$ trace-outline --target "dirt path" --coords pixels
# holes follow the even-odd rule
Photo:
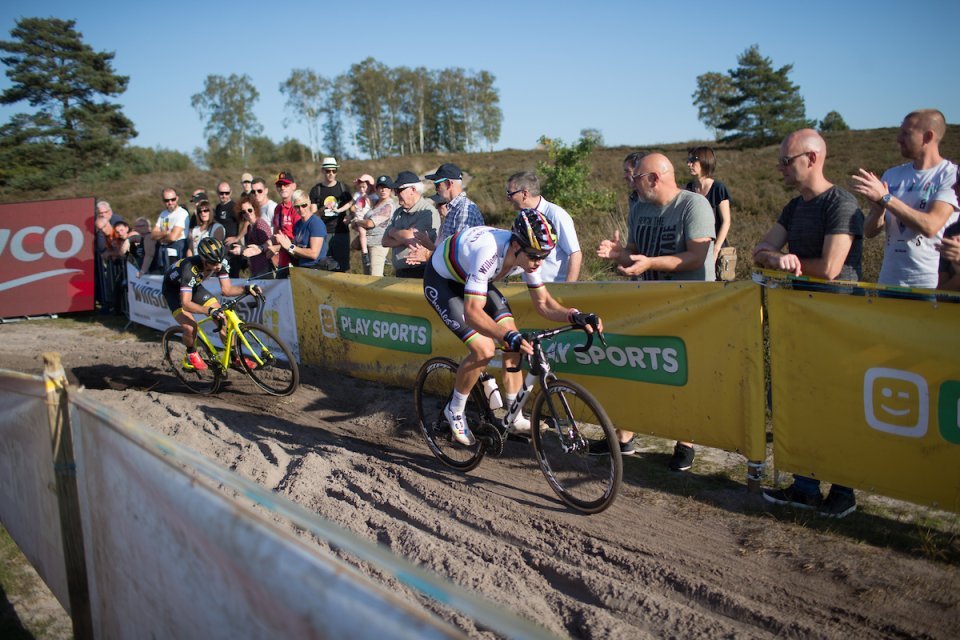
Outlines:
[[[553,496],[523,443],[510,442],[502,458],[487,460],[467,477],[445,469],[431,457],[415,430],[410,392],[347,378],[305,366],[301,390],[288,399],[270,399],[236,377],[218,397],[204,398],[184,393],[174,378],[160,368],[159,343],[94,324],[59,320],[0,325],[0,367],[40,373],[39,352],[59,349],[68,372],[97,398],[318,513],[541,624],[559,634],[587,638],[684,637],[912,637],[955,638],[960,627],[960,551],[958,519],[920,511],[919,516],[938,516],[936,526],[922,527],[907,521],[919,512],[867,498],[868,508],[839,522],[767,508],[741,484],[698,463],[693,474],[671,474],[664,469],[667,455],[653,451],[625,460],[625,487],[613,508],[598,516],[584,517],[567,510]],[[488,635],[455,615],[452,620],[476,638]]]

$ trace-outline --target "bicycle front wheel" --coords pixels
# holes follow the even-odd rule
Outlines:
[[[193,392],[204,395],[213,394],[219,389],[222,378],[221,366],[215,354],[198,338],[195,342],[196,350],[206,367],[202,370],[195,367],[186,360],[187,351],[183,341],[183,331],[180,326],[168,328],[162,336],[162,345],[165,364],[176,376],[183,383]]]
[[[584,513],[598,513],[609,507],[615,499],[622,480],[622,461],[615,431],[604,409],[594,397],[580,385],[567,381],[553,379],[535,400],[531,420],[531,442],[538,463],[552,489],[567,505]],[[609,446],[608,452],[603,455],[590,455],[590,444],[604,442]]]
[[[257,386],[273,396],[285,396],[293,393],[299,385],[299,370],[296,360],[288,346],[268,328],[254,323],[242,323],[240,327],[240,334],[236,338],[235,353],[242,368]]]
[[[475,444],[468,446],[462,445],[453,439],[449,423],[442,412],[452,397],[458,364],[449,358],[438,357],[428,360],[419,371],[414,391],[414,398],[421,432],[431,452],[442,462],[449,467],[462,471],[469,471],[479,465],[486,451],[486,444],[478,437]],[[480,422],[479,396],[474,389],[470,396],[465,412],[468,426],[473,430]]]

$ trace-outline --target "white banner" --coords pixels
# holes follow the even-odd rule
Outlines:
[[[114,422],[86,398],[77,397],[74,423],[79,489],[94,635],[99,638],[361,638],[461,638],[460,632],[360,574],[345,563],[308,546],[243,503],[249,500],[272,512],[286,500],[232,474],[157,433],[126,422]],[[235,502],[230,495],[244,497]]]
[[[65,609],[70,610],[68,589],[56,492],[49,421],[43,378],[0,370],[0,519],[12,538]]]
[[[263,324],[277,333],[280,338],[285,341],[299,361],[299,344],[290,283],[288,279],[280,280],[259,280],[255,281],[264,291],[266,301],[263,306],[257,306],[255,299],[249,297],[240,302],[235,308],[241,318],[248,322]],[[138,278],[134,267],[127,263],[129,316],[130,320],[162,331],[176,324],[162,294],[162,275],[144,275]],[[213,294],[220,297],[222,293],[217,280],[214,278],[204,282],[204,286]],[[216,336],[209,336],[217,342]]]

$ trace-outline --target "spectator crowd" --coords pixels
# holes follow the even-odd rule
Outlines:
[[[308,191],[300,188],[290,170],[279,171],[271,181],[244,172],[237,199],[228,181],[218,183],[214,205],[203,188],[194,190],[185,209],[176,190],[166,187],[161,193],[163,208],[154,220],[137,216],[132,227],[103,200],[96,203],[97,298],[103,311],[122,311],[126,260],[132,262],[137,275],[163,272],[180,258],[192,255],[201,239],[212,235],[229,248],[231,275],[256,279],[288,277],[290,266],[349,272],[352,252],[358,253],[364,275],[382,276],[388,259],[397,278],[419,278],[437,245],[466,228],[485,225],[483,212],[469,196],[463,170],[449,162],[422,177],[407,169],[393,176],[361,174],[349,186],[338,179],[340,164],[330,156],[321,160],[321,177]],[[956,164],[939,155],[947,124],[941,111],[923,108],[905,116],[896,139],[905,162],[878,175],[862,169],[849,178],[852,192],[828,181],[823,172],[828,155],[825,139],[812,128],[792,132],[782,140],[776,165],[785,185],[798,191],[749,255],[756,266],[829,281],[861,281],[864,241],[884,234],[884,251],[879,283],[914,288],[960,290],[960,233]],[[738,251],[729,244],[733,199],[725,184],[716,178],[717,154],[708,145],[690,149],[685,166],[690,178],[681,189],[672,162],[662,153],[632,152],[623,161],[623,175],[629,189],[629,209],[625,238],[616,232],[593,249],[600,259],[611,261],[620,275],[642,281],[709,281],[734,279]],[[505,179],[505,196],[512,208],[538,210],[552,223],[557,236],[556,249],[541,266],[543,282],[574,282],[580,279],[584,259],[574,219],[560,204],[545,200],[537,174],[521,170]],[[798,476],[789,488],[765,493],[771,502],[818,509],[826,516],[842,517],[856,508],[852,489],[835,485],[823,499],[817,480]],[[676,471],[690,470],[695,454],[692,442],[677,442],[669,466]],[[633,433],[620,432],[621,454],[633,454]],[[856,195],[870,203],[866,216],[860,209]],[[436,193],[426,197],[427,183]]]

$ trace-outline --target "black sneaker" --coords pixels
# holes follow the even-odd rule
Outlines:
[[[600,456],[605,455],[609,455],[610,449],[607,440],[592,441],[589,447],[589,455]],[[629,456],[634,455],[635,451],[634,442],[634,438],[632,438],[627,442],[623,442],[619,443],[621,456]]]
[[[795,485],[791,485],[785,489],[764,489],[763,496],[766,501],[776,504],[791,506],[809,510],[821,508],[822,498],[819,492],[811,494],[804,493],[796,489]]]
[[[694,447],[682,444],[678,442],[675,446],[673,455],[668,465],[669,469],[673,471],[685,471],[690,469],[694,460],[695,454]]]
[[[822,503],[819,509],[819,514],[826,517],[839,519],[843,518],[856,510],[856,504],[855,497],[852,492],[845,492],[835,491],[831,489],[827,497]]]

